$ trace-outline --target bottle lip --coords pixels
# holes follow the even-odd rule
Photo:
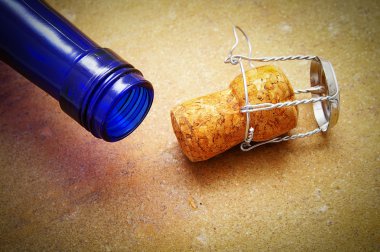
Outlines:
[[[152,105],[154,97],[154,92],[151,83],[143,79],[143,80],[128,86],[118,94],[116,96],[111,102],[108,111],[104,116],[102,122],[99,122],[100,127],[97,131],[102,139],[109,142],[113,142],[121,140],[129,135],[140,125],[147,115]],[[140,75],[130,72],[129,77],[133,76],[134,78]],[[124,81],[123,77],[121,77],[121,81]]]
[[[87,102],[86,108],[84,111],[84,120],[82,121],[87,129],[95,136],[109,142],[114,142],[123,139],[135,130],[139,126],[146,116],[150,109],[153,99],[153,88],[150,82],[144,79],[140,73],[125,70],[124,73],[121,71],[116,71],[108,78],[101,83]]]

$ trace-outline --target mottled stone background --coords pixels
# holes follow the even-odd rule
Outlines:
[[[0,64],[0,250],[107,251],[312,251],[343,251],[380,250],[379,233],[380,225],[379,206],[380,122],[379,117],[380,74],[379,66],[380,1],[104,1],[68,1],[48,0],[50,4],[102,46],[111,48],[142,71],[155,86],[155,100],[151,111],[141,126],[125,140],[111,144],[95,138],[62,112],[57,102],[6,65]],[[226,88],[228,84],[239,72],[239,68],[222,63],[233,42],[231,24],[238,24],[251,36],[255,56],[299,54],[316,54],[330,60],[334,65],[341,90],[341,112],[338,124],[330,133],[290,142],[265,146],[244,154],[237,147],[207,162],[191,163],[181,153],[171,127],[169,115],[170,108],[181,101]],[[279,63],[295,87],[308,87],[309,62]],[[300,108],[299,133],[316,127],[310,105]]]

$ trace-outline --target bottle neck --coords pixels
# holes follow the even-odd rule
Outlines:
[[[97,137],[110,141],[116,141],[124,137],[134,130],[141,122],[149,110],[153,99],[153,89],[151,84],[143,78],[142,74],[131,65],[109,50],[101,48],[81,32],[68,21],[44,2],[31,0],[22,1],[0,1],[0,57],[26,77],[59,101],[63,110]]]
[[[98,49],[83,57],[74,65],[65,80],[60,91],[59,100],[62,109],[69,115],[97,137],[105,139],[107,141],[116,141],[126,136],[135,129],[145,116],[149,109],[153,100],[153,88],[149,81],[144,79],[140,71],[139,71],[108,49]]]

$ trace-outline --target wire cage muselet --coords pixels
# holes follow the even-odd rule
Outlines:
[[[331,128],[336,125],[339,116],[340,96],[337,80],[332,64],[328,61],[318,56],[304,55],[285,56],[273,57],[252,57],[252,46],[249,38],[245,32],[238,26],[234,26],[233,30],[235,42],[224,62],[234,65],[239,65],[242,75],[244,87],[244,95],[245,105],[241,107],[240,112],[246,114],[246,127],[244,139],[240,146],[242,151],[248,151],[265,144],[270,143],[275,143],[307,137],[319,133],[327,132]],[[250,104],[248,92],[248,88],[244,65],[244,61],[248,62],[250,68],[253,68],[253,62],[287,61],[304,60],[311,61],[310,70],[310,87],[303,89],[295,89],[294,94],[311,94],[311,98],[275,103],[270,103]],[[251,113],[285,107],[292,106],[302,105],[305,104],[313,104],[313,110],[315,119],[319,127],[307,132],[284,136],[257,143],[253,142],[255,128],[250,123]],[[239,43],[237,31],[242,33],[248,45],[248,56],[233,54]]]

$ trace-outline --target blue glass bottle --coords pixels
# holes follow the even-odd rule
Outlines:
[[[102,48],[92,41],[44,2],[33,0],[0,0],[0,58],[59,101],[61,108],[69,115],[95,136],[111,142],[120,140],[128,135],[143,121],[151,106],[154,94],[152,84],[146,80],[140,72],[109,49]]]

